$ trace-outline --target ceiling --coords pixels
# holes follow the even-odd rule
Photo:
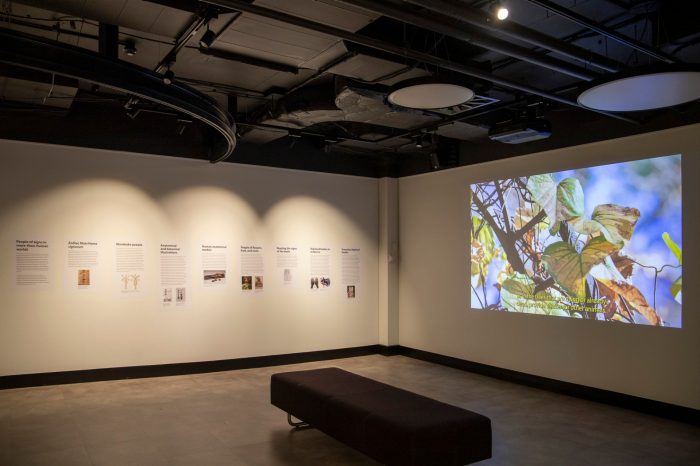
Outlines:
[[[577,106],[576,97],[590,81],[644,67],[700,63],[700,25],[680,1],[596,0],[509,0],[510,17],[502,23],[490,16],[491,0],[264,0],[248,1],[226,0],[0,0],[0,32],[28,34],[50,40],[58,63],[65,45],[121,63],[159,78],[170,69],[175,75],[173,86],[185,92],[192,87],[203,102],[214,102],[236,122],[229,132],[237,144],[225,161],[370,176],[402,176],[682,125],[700,121],[699,102],[661,110],[620,114],[601,114]],[[212,159],[212,135],[200,115],[129,90],[93,76],[110,73],[102,65],[87,63],[90,73],[75,77],[46,57],[41,65],[0,64],[0,137],[207,159]],[[439,110],[421,111],[392,106],[386,98],[393,85],[425,76],[469,86],[478,96],[467,104]],[[512,123],[546,119],[551,125],[552,137],[515,145],[489,140],[489,129]],[[215,37],[208,48],[201,48],[200,41],[207,32]]]

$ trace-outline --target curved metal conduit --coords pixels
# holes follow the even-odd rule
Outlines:
[[[236,145],[235,124],[230,116],[211,99],[188,86],[175,82],[170,85],[163,84],[161,75],[153,71],[81,48],[6,29],[0,29],[0,62],[16,66],[48,72],[94,83],[136,96],[140,98],[160,104],[199,120],[214,130],[218,137],[209,148],[209,158],[212,163],[222,161],[229,157]]]

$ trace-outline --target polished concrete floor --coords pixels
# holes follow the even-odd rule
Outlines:
[[[389,357],[371,356],[277,367],[174,377],[103,382],[0,391],[0,465],[48,465],[52,466],[113,465],[233,465],[256,466],[293,465],[378,465],[374,461],[313,429],[293,431],[287,426],[285,414],[269,404],[269,375],[280,371],[335,366],[487,415],[493,422],[494,452],[492,459],[479,463],[485,465],[674,465],[700,465],[700,428],[608,406],[525,387],[400,356]]]

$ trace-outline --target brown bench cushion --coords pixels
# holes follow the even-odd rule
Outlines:
[[[384,464],[401,466],[462,465],[491,457],[491,425],[487,417],[336,368],[320,369],[274,374],[271,380],[271,400],[272,404]]]

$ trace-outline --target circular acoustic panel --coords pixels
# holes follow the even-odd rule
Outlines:
[[[416,109],[439,109],[458,105],[466,103],[474,97],[474,92],[470,89],[456,84],[438,83],[426,83],[409,85],[396,89],[389,94],[388,99],[392,104],[404,107]]]
[[[700,71],[664,71],[620,78],[593,86],[580,94],[578,98],[579,104],[592,109],[613,112],[625,112],[651,110],[687,103],[700,98]]]

